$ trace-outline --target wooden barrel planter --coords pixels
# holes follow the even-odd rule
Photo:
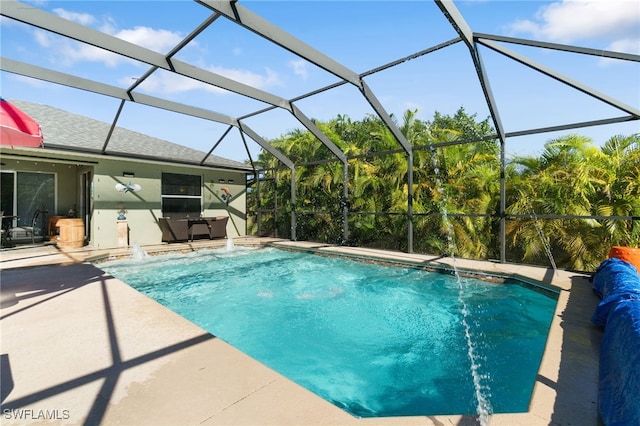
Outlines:
[[[628,262],[635,266],[639,273],[640,271],[640,248],[636,248],[624,246],[613,246],[610,250],[609,254],[609,258],[618,258]]]
[[[56,225],[59,229],[59,236],[57,242],[57,246],[61,248],[79,248],[84,246],[84,224],[82,219],[76,218],[64,218],[58,220]]]
[[[58,238],[59,231],[58,226],[58,221],[61,219],[66,218],[66,216],[58,215],[53,215],[49,217],[49,229],[48,227],[49,239],[50,241],[57,242]]]

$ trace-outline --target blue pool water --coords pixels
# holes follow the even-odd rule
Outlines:
[[[367,417],[452,414],[476,414],[478,400],[477,389],[488,402],[491,412],[523,412],[527,409],[556,303],[555,294],[536,290],[514,283],[494,283],[406,267],[386,266],[271,248],[236,250],[216,250],[111,261],[98,265],[104,270],[287,377],[356,416]],[[473,380],[468,341],[463,324],[468,324],[479,382]]]

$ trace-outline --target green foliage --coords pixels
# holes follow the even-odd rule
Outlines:
[[[549,141],[539,158],[524,157],[515,159],[520,172],[512,177],[507,205],[507,213],[531,215],[531,220],[510,221],[507,231],[508,237],[513,246],[520,248],[523,261],[536,262],[547,256],[544,241],[558,264],[571,269],[593,271],[607,255],[609,248],[613,245],[637,245],[639,241],[639,221],[603,220],[588,219],[542,220],[536,215],[607,216],[638,216],[640,212],[640,135],[613,137],[599,149],[589,139],[579,135],[568,135],[561,138]]]
[[[347,156],[347,200],[344,199],[344,165],[309,132],[295,130],[272,141],[272,145],[296,164],[294,183],[291,171],[281,166],[276,158],[266,152],[260,153],[257,163],[266,178],[259,189],[252,185],[248,199],[251,233],[266,235],[291,236],[291,212],[296,212],[296,239],[398,250],[407,250],[409,199],[409,157],[395,137],[378,117],[370,116],[355,122],[345,115],[315,125]],[[638,245],[640,241],[640,224],[638,220],[613,220],[617,216],[640,216],[640,135],[613,137],[600,148],[583,135],[568,135],[546,143],[544,151],[537,157],[518,157],[509,162],[504,170],[506,186],[507,250],[509,261],[548,265],[551,255],[559,267],[591,271],[603,260],[612,245]],[[412,200],[414,251],[479,259],[499,258],[501,149],[488,119],[480,121],[460,108],[453,117],[435,113],[431,121],[416,120],[416,111],[406,111],[397,127],[412,147]],[[348,240],[343,242],[344,206],[348,206]],[[612,216],[611,220],[598,220],[574,216]],[[292,184],[295,188],[295,203],[291,202]],[[571,218],[555,219],[554,215],[567,215]]]

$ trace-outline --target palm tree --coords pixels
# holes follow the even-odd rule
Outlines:
[[[564,215],[587,216],[592,215],[594,210],[593,199],[603,182],[602,177],[605,172],[603,168],[602,153],[588,137],[577,135],[568,135],[545,143],[545,150],[537,160],[529,157],[515,159],[514,163],[520,167],[519,176],[511,184],[507,213],[530,215],[530,220],[515,220],[508,223],[507,233],[512,247],[518,252],[522,253],[522,260],[534,263],[548,264],[549,259],[562,267],[581,270],[592,270],[600,263],[602,256],[599,250],[594,252],[600,239],[598,229],[601,225],[593,219],[551,220],[540,220],[536,215]]]
[[[603,184],[597,193],[594,201],[595,209],[598,215],[609,216],[631,216],[636,217],[640,216],[640,133],[628,136],[617,135],[608,140],[601,148],[603,155],[600,159],[603,163],[601,168],[605,172],[602,177]],[[603,245],[625,245],[640,247],[640,221],[627,221],[605,220],[601,222],[605,231],[603,238]]]
[[[470,143],[463,142],[491,135],[493,131],[487,120],[477,123],[474,116],[468,116],[461,107],[453,117],[443,116],[436,112],[433,121],[424,125],[417,133],[426,135],[417,142],[420,148],[430,148],[415,150],[414,157],[416,206],[426,213],[448,214],[436,222],[431,218],[423,218],[417,228],[422,235],[429,235],[420,246],[419,250],[473,258],[486,258],[495,253],[497,245],[494,220],[485,217],[455,216],[460,213],[468,213],[482,215],[493,214],[497,209],[500,194],[499,187],[499,177],[500,169],[497,144],[493,141]],[[457,142],[457,144],[435,148],[438,144]],[[449,238],[453,238],[453,247],[449,247]]]
[[[613,137],[600,150],[585,136],[568,135],[548,142],[540,157],[517,157],[507,165],[507,213],[528,216],[507,222],[508,254],[511,261],[549,264],[549,257],[562,267],[591,271],[600,263],[609,245],[640,242],[640,227],[637,220],[545,219],[542,215],[603,216],[640,216],[640,148],[639,135]],[[343,200],[344,172],[341,161],[328,161],[332,155],[310,132],[295,130],[271,143],[302,167],[296,166],[296,206],[290,204],[291,172],[287,169],[268,171],[273,179],[265,188],[271,191],[253,204],[257,206],[278,206],[275,227],[289,229],[289,214],[294,208],[298,213],[298,238],[335,243],[340,241],[342,226],[341,204],[347,202],[351,213],[349,221],[351,244],[398,249],[406,249],[409,182],[407,156],[384,123],[376,116],[366,116],[362,121],[353,121],[346,115],[327,122],[315,124],[348,156],[348,200]],[[399,128],[413,148],[413,200],[415,248],[418,252],[450,254],[448,239],[453,236],[456,256],[485,259],[498,256],[497,221],[487,216],[498,212],[500,192],[499,145],[494,141],[465,143],[494,134],[487,120],[479,122],[461,109],[452,117],[435,114],[431,123],[416,119],[416,111],[405,111]],[[277,168],[278,160],[266,153],[261,153],[258,163],[267,168]],[[444,211],[451,217],[442,217]]]

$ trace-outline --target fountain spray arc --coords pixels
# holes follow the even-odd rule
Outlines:
[[[462,325],[467,346],[467,355],[470,362],[470,367],[474,388],[476,403],[476,409],[479,423],[483,426],[489,425],[489,421],[492,409],[488,396],[488,386],[483,383],[484,376],[481,374],[480,365],[469,321],[469,318],[471,314],[465,301],[464,283],[457,267],[455,253],[457,252],[454,231],[447,214],[446,197],[444,185],[440,176],[440,170],[438,164],[437,152],[433,146],[430,147],[431,160],[434,172],[436,185],[436,189],[440,195],[440,208],[442,212],[442,217],[446,228],[448,253],[452,260],[452,265],[458,287],[458,301],[462,315]]]

